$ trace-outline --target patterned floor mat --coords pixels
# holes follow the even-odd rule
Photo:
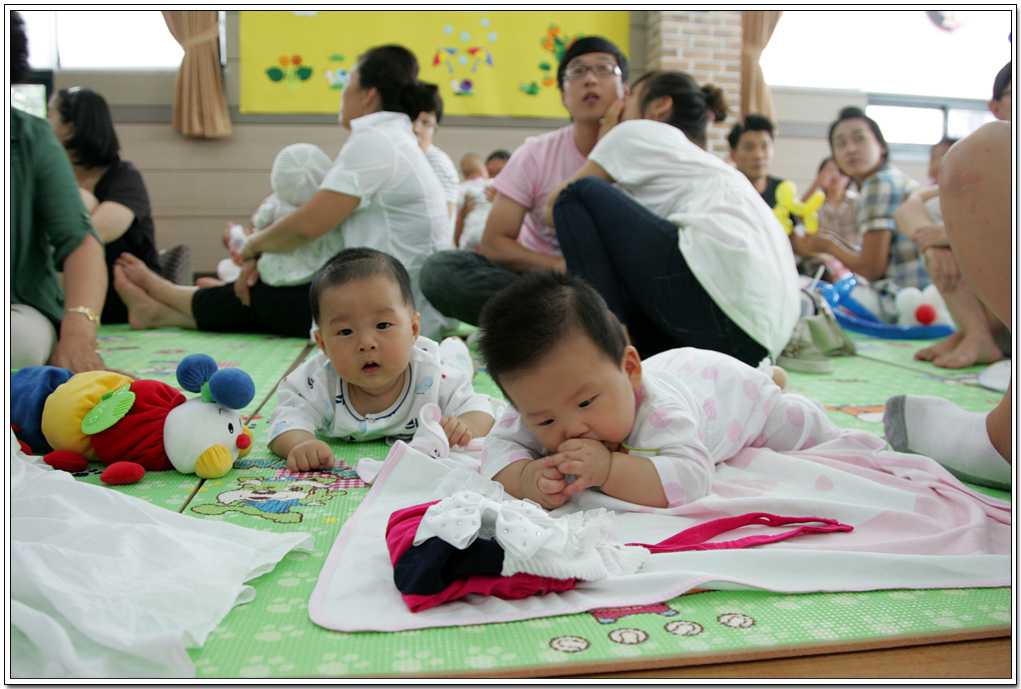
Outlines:
[[[198,679],[290,677],[553,675],[626,667],[717,662],[744,654],[847,644],[860,648],[960,635],[973,638],[1009,634],[1012,598],[1010,589],[912,590],[840,594],[781,595],[767,592],[702,592],[639,608],[615,609],[511,623],[391,633],[343,633],[324,630],[309,621],[307,603],[341,525],[363,501],[369,490],[352,469],[361,457],[384,459],[389,449],[384,442],[346,444],[331,440],[338,463],[330,472],[292,473],[266,446],[267,423],[275,402],[271,392],[277,381],[306,349],[302,340],[240,335],[220,336],[179,331],[132,332],[125,327],[105,326],[101,332],[102,355],[109,366],[174,384],[173,369],[183,355],[200,350],[210,354],[222,365],[238,366],[252,374],[259,392],[246,417],[255,439],[251,453],[222,479],[202,481],[172,472],[151,473],[138,485],[113,488],[197,518],[221,520],[268,531],[303,530],[317,539],[312,553],[291,553],[272,571],[255,580],[256,600],[233,609],[200,649],[189,650]],[[906,347],[857,337],[861,356],[834,358],[836,372],[826,375],[790,373],[790,389],[821,402],[838,425],[882,433],[882,405],[889,396],[907,391],[945,396],[974,411],[990,410],[1000,396],[922,362],[904,364],[919,343]],[[475,383],[480,392],[503,396],[482,367]],[[92,466],[79,480],[99,482]],[[1001,498],[1010,494],[987,490]]]

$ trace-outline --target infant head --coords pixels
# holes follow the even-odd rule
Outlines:
[[[551,453],[565,441],[577,437],[596,439],[615,452],[630,433],[635,417],[635,392],[641,383],[641,363],[636,349],[628,344],[623,328],[596,291],[580,279],[553,270],[529,273],[492,298],[482,312],[479,345],[489,373],[518,411],[528,427]]]
[[[271,182],[274,192],[284,200],[294,206],[301,206],[315,194],[332,164],[328,156],[314,144],[299,143],[287,146],[279,152],[274,161],[271,174]]]
[[[369,248],[350,248],[338,253],[318,271],[310,286],[310,304],[316,327],[313,333],[318,347],[326,354],[337,374],[350,385],[375,394],[384,394],[393,386],[402,382],[410,361],[413,347],[420,331],[420,316],[415,310],[410,278],[402,264],[390,255]]]

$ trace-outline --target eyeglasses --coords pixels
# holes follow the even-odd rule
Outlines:
[[[575,79],[582,78],[585,74],[591,70],[594,75],[598,77],[604,77],[613,75],[620,76],[622,75],[620,68],[615,64],[600,62],[592,65],[574,64],[567,66],[564,72],[564,78],[569,79]]]

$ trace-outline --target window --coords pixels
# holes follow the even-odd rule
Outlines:
[[[59,70],[176,70],[180,65],[184,51],[170,33],[160,11],[71,11],[59,10],[55,11],[20,11],[25,21],[29,42],[30,62],[33,68]],[[223,45],[223,13],[221,13],[221,46]]]
[[[881,10],[840,10],[818,11],[786,10],[783,14],[760,60],[766,82],[770,85],[858,90],[870,94],[888,94],[988,101],[991,97],[993,80],[1000,69],[1012,59],[1011,35],[1013,20],[1010,10],[980,10],[949,12],[918,10],[895,11]]]

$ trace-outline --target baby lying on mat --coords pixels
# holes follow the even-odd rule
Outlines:
[[[466,446],[472,439],[486,434],[494,422],[490,397],[475,392],[472,386],[473,367],[469,350],[462,340],[449,337],[440,344],[420,335],[419,313],[415,311],[410,277],[401,263],[387,254],[367,248],[351,248],[338,253],[318,271],[310,287],[311,310],[317,326],[313,333],[320,352],[294,370],[277,386],[278,404],[270,416],[269,449],[286,459],[289,471],[307,471],[333,467],[333,449],[316,435],[318,431],[352,442],[391,438],[409,440],[416,432],[420,410],[428,403],[437,403],[443,415],[439,421],[451,446]]]
[[[513,497],[530,499],[549,509],[561,506],[581,490],[592,487],[624,501],[655,507],[677,507],[709,494],[716,465],[748,446],[779,450],[803,450],[840,435],[840,430],[813,401],[794,393],[785,394],[769,375],[721,353],[691,348],[668,350],[643,361],[598,293],[584,282],[555,271],[538,271],[525,276],[490,300],[482,315],[480,348],[490,374],[512,404],[487,437],[482,450],[482,475],[500,482]]]

